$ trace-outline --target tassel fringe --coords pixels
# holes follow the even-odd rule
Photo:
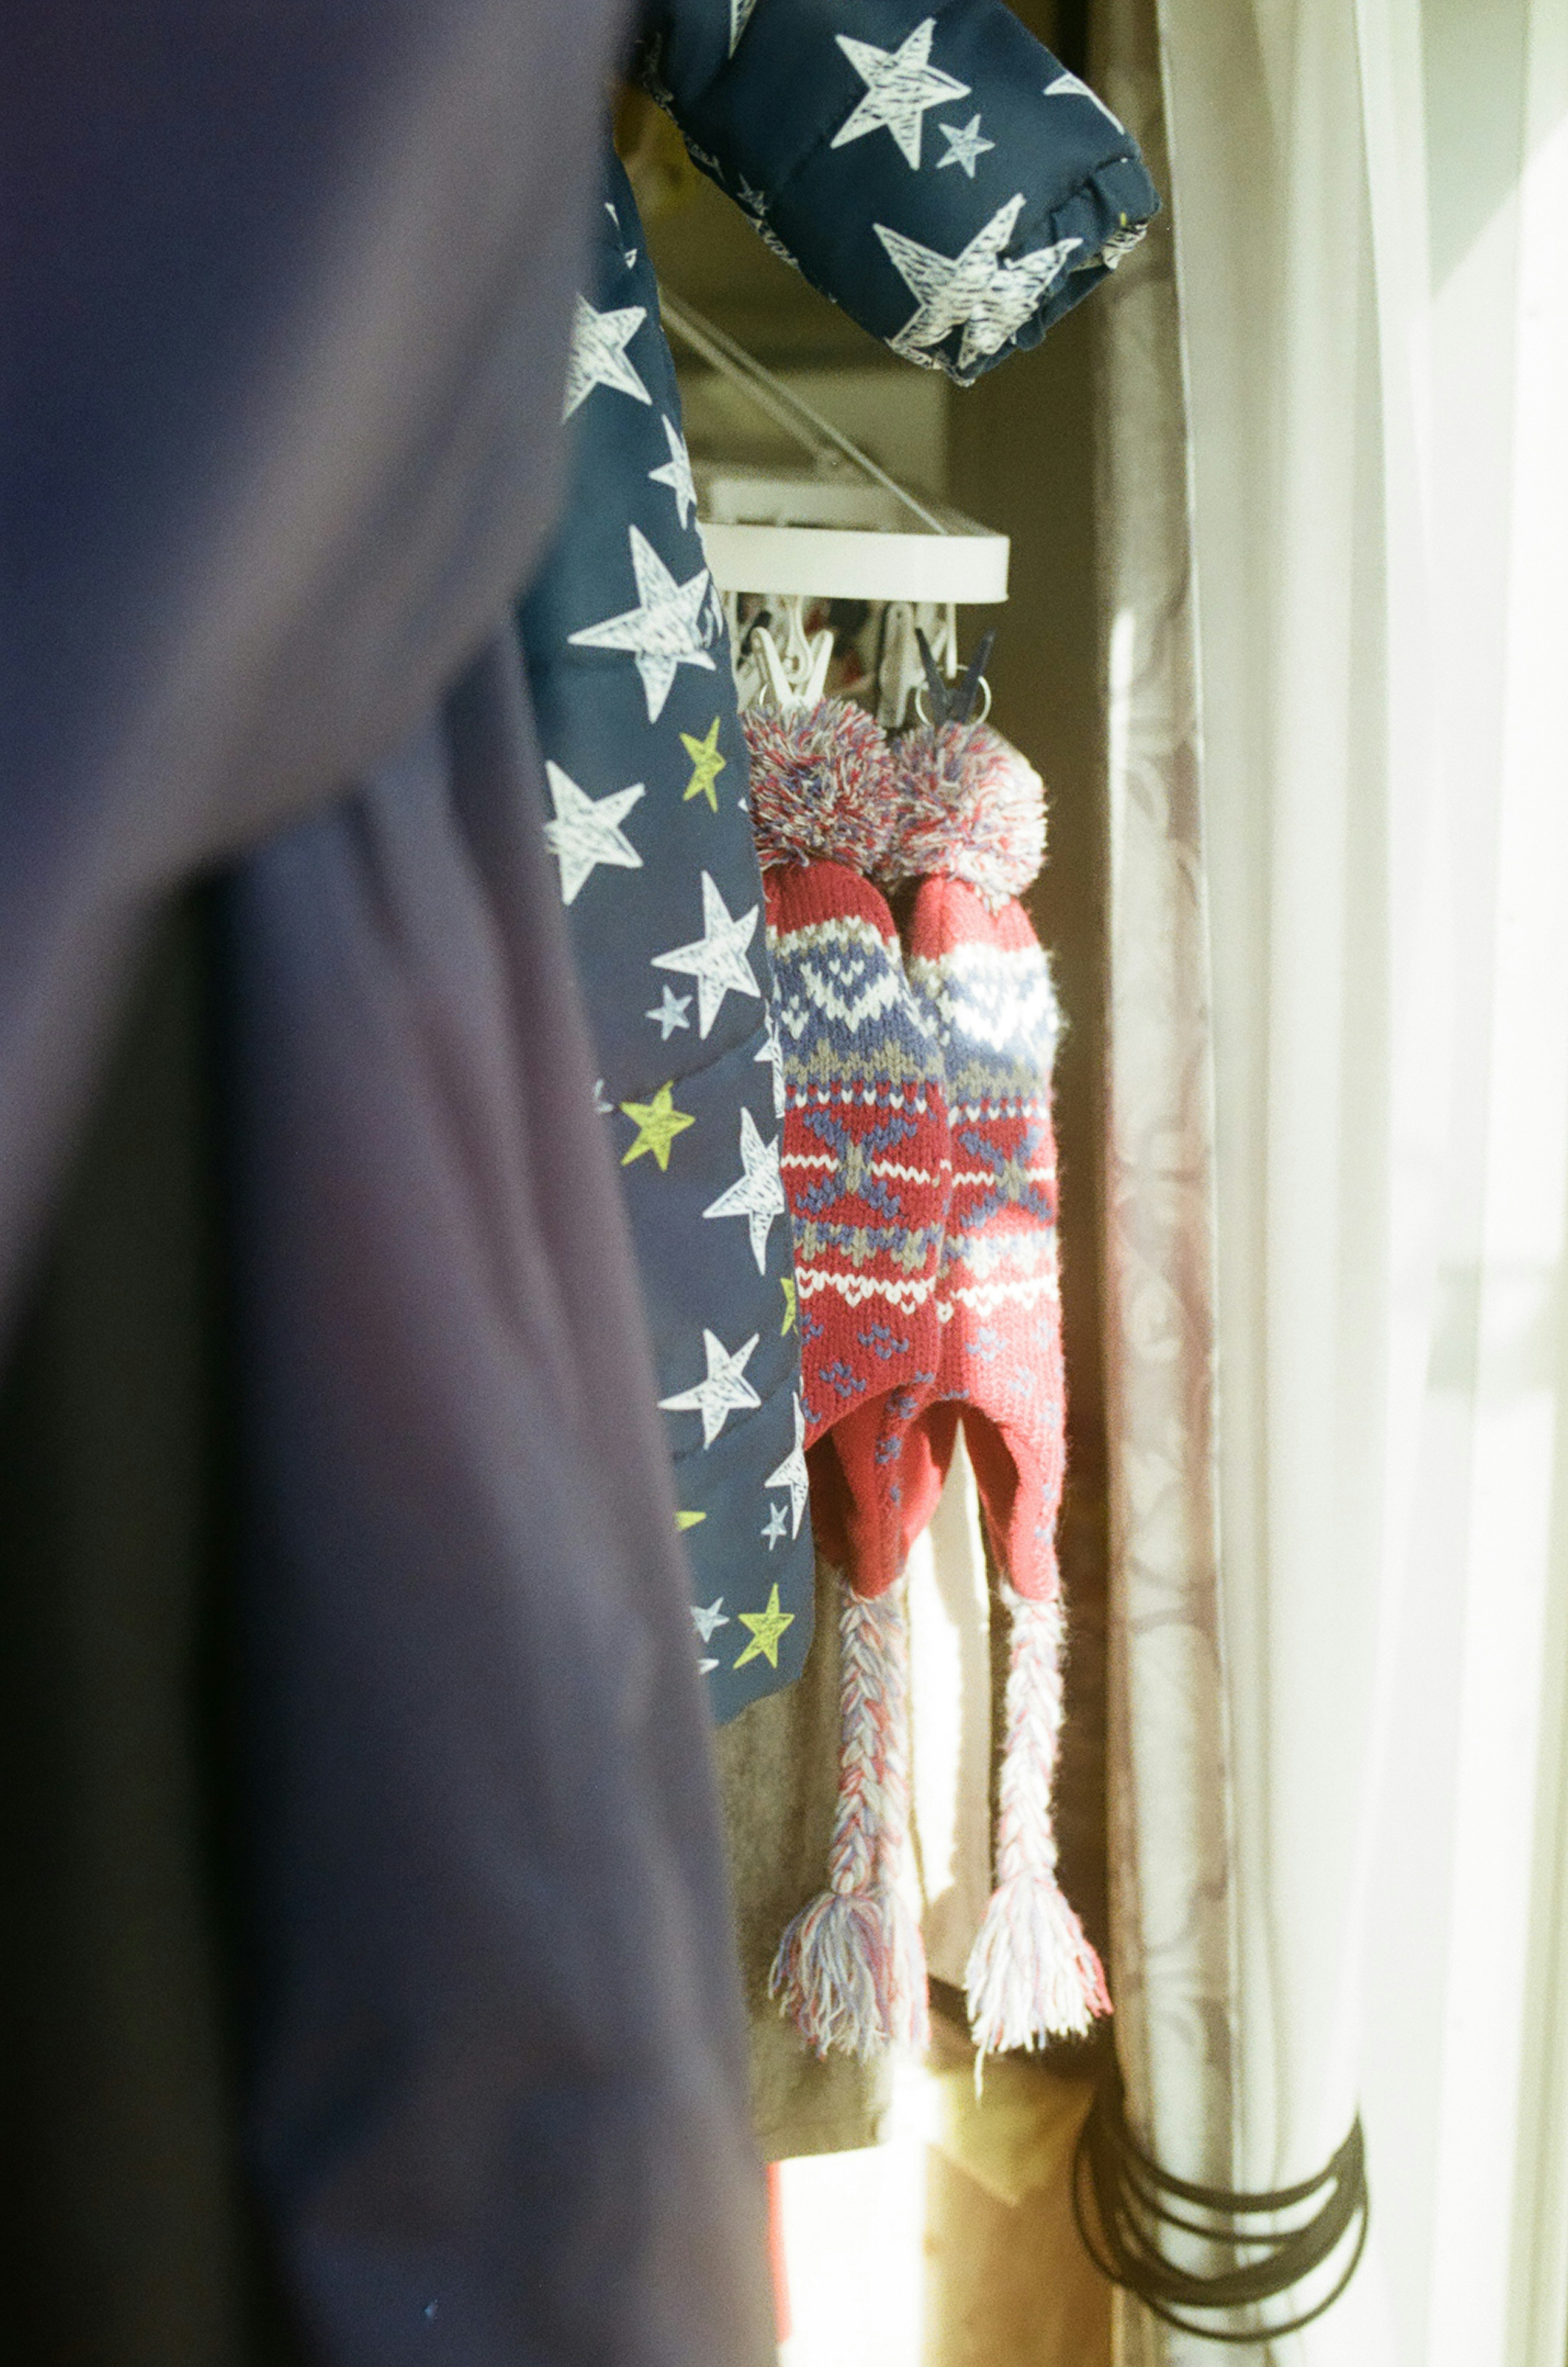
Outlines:
[[[1001,1772],[996,1886],[966,1967],[967,2001],[979,2067],[988,2053],[1037,2047],[1049,2036],[1083,2035],[1111,2008],[1102,1968],[1058,1882],[1051,1801],[1063,1719],[1063,1615],[1060,1599],[1027,1600],[1008,1587],[1003,1590],[1011,1618],[1004,1759]]]
[[[903,1883],[909,1819],[908,1628],[902,1583],[870,1603],[844,1583],[840,1604],[840,1724],[839,1788],[829,1860],[829,1886],[794,1919],[782,1939],[770,1976],[770,1990],[820,2057],[835,2048],[865,2059],[893,2044],[923,2046],[929,2034],[924,1956],[919,1924]]]

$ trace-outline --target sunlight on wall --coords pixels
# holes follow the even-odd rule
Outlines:
[[[908,2065],[896,2076],[890,2139],[885,2146],[784,2162],[781,2167],[784,2238],[793,2323],[792,2338],[781,2350],[782,2367],[919,2367],[924,2348],[927,2139],[924,2072]]]

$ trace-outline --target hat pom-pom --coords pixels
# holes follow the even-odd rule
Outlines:
[[[880,878],[889,886],[939,873],[963,879],[993,909],[1029,888],[1043,865],[1045,843],[1044,788],[1040,776],[1021,753],[985,721],[919,727],[898,741],[892,755],[898,803],[893,838]]]
[[[851,702],[829,698],[811,708],[784,714],[750,709],[741,717],[750,750],[751,816],[762,866],[830,859],[871,878],[885,866],[894,832],[896,793],[886,735],[870,713]]]

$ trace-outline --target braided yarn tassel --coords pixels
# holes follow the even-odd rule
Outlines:
[[[888,1713],[883,1727],[882,1814],[877,1839],[877,1886],[884,1922],[886,1981],[886,2017],[889,2038],[897,2045],[922,2051],[931,2038],[925,1953],[920,1925],[910,1890],[911,1731],[907,1580],[902,1578],[875,1605],[884,1613]]]
[[[918,1926],[888,1884],[907,1842],[908,1819],[908,1629],[901,1586],[868,1601],[845,1583],[840,1601],[840,1728],[838,1794],[829,1854],[829,1886],[795,1916],[783,1936],[770,1976],[770,1990],[820,2057],[835,2048],[864,2059],[924,2025],[924,1969]],[[918,2005],[910,1988],[918,1971]],[[910,1928],[897,1919],[900,1904]]]
[[[967,2003],[979,2063],[991,2052],[1036,2047],[1052,2035],[1083,2035],[1111,2007],[1102,1967],[1058,1884],[1051,1799],[1063,1720],[1064,1618],[1060,1594],[1034,1601],[1003,1586],[1011,1623],[997,1850],[997,1884],[966,1967]]]

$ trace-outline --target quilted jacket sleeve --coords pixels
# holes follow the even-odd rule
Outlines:
[[[863,324],[907,357],[968,383],[1012,348],[1027,348],[1111,269],[1159,206],[1134,142],[1082,81],[1061,67],[1001,0],[646,0],[635,68],[645,88],[674,119],[695,162],[750,214],[765,241]]]

